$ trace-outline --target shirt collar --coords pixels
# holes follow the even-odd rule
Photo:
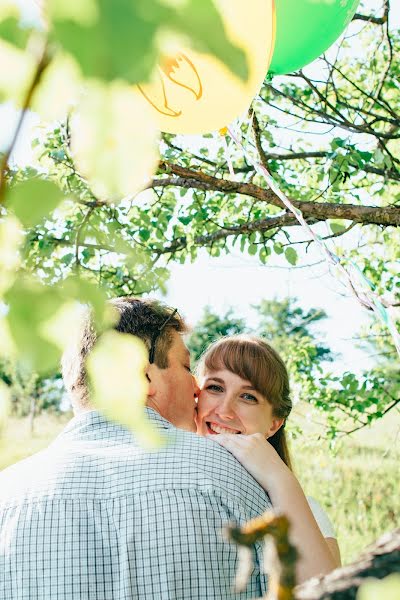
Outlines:
[[[63,439],[67,438],[72,439],[80,439],[88,437],[92,437],[95,432],[107,433],[111,438],[114,435],[119,437],[122,435],[132,437],[132,431],[128,428],[107,418],[105,414],[96,410],[90,410],[81,413],[72,418],[60,434],[57,439]],[[151,408],[145,406],[144,411],[149,421],[159,430],[173,430],[177,429],[171,423],[161,416],[158,412]]]

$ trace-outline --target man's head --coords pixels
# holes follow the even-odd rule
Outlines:
[[[186,324],[176,311],[155,300],[129,297],[114,298],[110,303],[119,313],[119,319],[114,328],[118,331],[138,336],[145,344],[149,351],[149,364],[147,370],[147,376],[149,380],[149,391],[147,405],[155,409],[165,418],[178,427],[194,431],[195,397],[199,391],[190,370],[190,359],[189,354],[181,335],[187,331]],[[62,361],[62,368],[64,383],[70,395],[75,412],[91,409],[85,366],[86,358],[93,348],[96,341],[96,336],[89,312],[85,316],[77,343],[64,354]]]

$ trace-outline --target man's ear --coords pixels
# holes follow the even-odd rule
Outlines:
[[[271,437],[281,428],[285,421],[285,419],[283,418],[273,418],[272,422],[270,427],[266,433],[267,438]]]
[[[158,368],[154,363],[152,364],[149,363],[147,367],[145,372],[149,385],[148,393],[148,397],[152,397],[155,395],[156,391],[156,385],[158,372]]]

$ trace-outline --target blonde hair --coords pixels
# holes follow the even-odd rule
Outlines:
[[[211,344],[201,357],[197,368],[200,378],[207,370],[218,370],[225,369],[250,382],[259,393],[272,405],[274,417],[285,419],[284,423],[276,433],[268,439],[286,465],[291,468],[291,461],[284,428],[286,420],[292,410],[292,402],[290,396],[289,378],[285,364],[277,352],[266,342],[258,337],[240,334],[224,337]]]

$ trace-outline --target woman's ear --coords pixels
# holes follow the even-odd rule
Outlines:
[[[284,418],[273,418],[272,422],[269,428],[266,433],[266,437],[269,438],[273,436],[282,426],[284,424],[285,420]]]

